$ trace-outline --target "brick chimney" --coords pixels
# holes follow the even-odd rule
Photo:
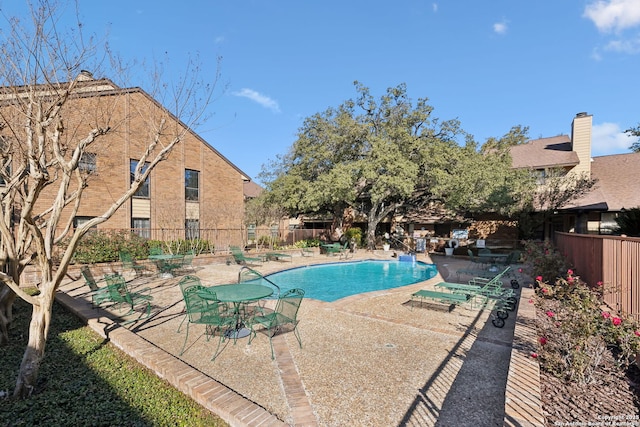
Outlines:
[[[94,79],[93,74],[90,72],[86,70],[81,70],[77,78],[78,81],[93,81]]]
[[[584,112],[576,114],[576,115],[572,123],[572,132],[571,134],[572,150],[578,154],[579,164],[571,171],[578,173],[586,172],[589,178],[591,175],[591,152],[592,130],[592,116]]]

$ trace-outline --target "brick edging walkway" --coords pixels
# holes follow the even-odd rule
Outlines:
[[[231,425],[241,427],[247,426],[266,427],[287,425],[262,407],[245,398],[170,354],[152,344],[125,328],[118,325],[105,316],[101,316],[102,311],[93,308],[83,300],[74,298],[63,292],[58,292],[55,299],[73,312],[87,323],[89,327],[140,363],[153,371],[159,376]]]
[[[545,427],[545,421],[542,408],[540,385],[540,373],[538,361],[530,356],[531,352],[535,350],[536,342],[535,320],[536,316],[534,304],[530,303],[534,292],[532,288],[522,288],[518,308],[505,394],[505,411],[504,426],[523,427]]]

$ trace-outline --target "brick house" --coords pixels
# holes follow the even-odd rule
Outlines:
[[[595,188],[583,197],[564,206],[552,214],[545,234],[556,231],[602,234],[610,234],[615,225],[615,218],[625,208],[640,207],[640,153],[633,153],[591,157],[592,116],[585,113],[579,113],[573,118],[571,136],[563,135],[532,140],[524,144],[512,147],[511,152],[514,168],[530,168],[539,178],[542,183],[547,172],[552,168],[563,168],[569,173],[585,173],[597,182]]]
[[[130,186],[131,172],[148,146],[149,139],[153,134],[153,127],[162,118],[166,119],[167,130],[161,137],[173,135],[176,130],[185,132],[180,142],[163,162],[159,163],[134,197],[126,201],[109,220],[99,226],[103,229],[135,229],[138,234],[155,239],[167,238],[166,230],[172,230],[172,238],[210,238],[210,230],[238,230],[224,240],[238,244],[242,241],[244,206],[243,186],[250,178],[176,117],[167,112],[157,101],[140,88],[120,88],[108,79],[94,79],[90,73],[83,72],[73,96],[65,103],[63,116],[65,135],[70,145],[85,135],[90,126],[110,127],[108,133],[89,147],[80,161],[80,169],[88,175],[87,186],[84,192],[81,205],[73,221],[76,225],[103,213]],[[1,107],[5,122],[18,118],[9,101]],[[52,192],[47,187],[38,200],[39,209],[51,205]],[[6,138],[13,138],[5,129],[0,133]],[[70,215],[70,209],[65,209],[66,215]]]
[[[511,148],[513,167],[531,170],[542,185],[552,169],[562,168],[566,173],[586,174],[597,181],[595,187],[586,195],[564,206],[553,213],[538,231],[538,237],[550,236],[554,231],[599,234],[610,234],[616,225],[615,219],[622,209],[640,207],[640,153],[633,153],[591,157],[592,133],[592,115],[585,113],[578,113],[572,121],[571,135],[562,135],[531,140]],[[517,246],[519,235],[517,221],[497,217],[493,214],[477,215],[472,218],[453,218],[444,214],[427,216],[425,212],[419,212],[405,218],[405,226],[411,236],[421,236],[451,237],[458,231],[467,231],[470,239],[485,238],[495,247]]]

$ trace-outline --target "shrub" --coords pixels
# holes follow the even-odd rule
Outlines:
[[[314,238],[312,239],[306,239],[297,241],[294,245],[297,248],[304,248],[319,247],[321,243],[320,239]]]
[[[640,207],[637,207],[622,211],[615,220],[617,225],[613,231],[619,234],[624,234],[630,236],[640,237]]]
[[[88,233],[82,237],[74,254],[73,261],[77,263],[84,263],[89,264],[103,262],[113,262],[119,259],[118,252],[121,250],[126,250],[131,253],[133,257],[139,259],[146,258],[149,252],[146,239],[128,231],[106,231],[96,230]],[[65,248],[68,242],[64,242],[61,247]]]
[[[264,235],[259,237],[258,241],[258,245],[265,247],[271,247],[275,249],[279,248],[279,241],[278,237],[274,236],[266,235]]]
[[[598,289],[592,290],[571,270],[567,270],[566,277],[561,277],[550,283],[542,280],[542,275],[536,278],[537,285],[535,302],[538,310],[537,330],[539,335],[537,356],[540,360],[541,368],[553,375],[564,380],[585,383],[592,383],[594,373],[602,361],[605,351],[610,350],[620,365],[626,367],[633,359],[640,349],[640,340],[638,326],[630,317],[622,316],[602,309],[601,294]]]
[[[148,246],[150,250],[153,248],[159,248],[163,250],[163,252],[169,252],[173,254],[184,254],[190,252],[192,252],[197,255],[203,253],[214,253],[214,245],[207,240],[199,239],[179,239],[171,241],[149,240],[148,242]]]
[[[357,227],[353,227],[346,230],[345,235],[347,241],[351,241],[353,239],[358,247],[362,246],[362,232],[361,228]]]
[[[549,241],[523,241],[524,250],[522,257],[525,264],[525,272],[531,277],[541,276],[543,280],[553,282],[564,274],[570,267],[570,266]]]

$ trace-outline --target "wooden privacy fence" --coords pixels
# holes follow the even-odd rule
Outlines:
[[[602,280],[604,288],[604,300],[607,305],[623,313],[633,316],[636,320],[640,320],[640,238],[613,236],[587,235],[571,233],[555,233],[556,247],[572,264],[583,281],[592,287]]]

